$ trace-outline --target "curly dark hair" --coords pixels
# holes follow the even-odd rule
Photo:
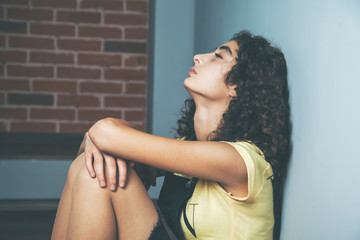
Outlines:
[[[278,48],[272,47],[266,39],[260,36],[255,36],[247,31],[242,31],[235,34],[231,40],[237,41],[238,48],[236,63],[228,73],[225,79],[227,85],[236,85],[236,90],[237,96],[232,99],[227,110],[223,115],[220,124],[216,130],[209,135],[208,139],[214,141],[247,141],[256,144],[263,152],[267,161],[271,164],[274,174],[273,184],[274,188],[274,202],[281,202],[280,191],[285,175],[290,152],[290,136],[291,130],[290,117],[289,94],[287,79],[287,68],[285,59],[283,54]],[[186,137],[187,140],[196,140],[193,119],[195,111],[195,104],[193,99],[187,99],[182,110],[182,117],[178,121],[177,137]],[[275,212],[280,211],[276,203]]]

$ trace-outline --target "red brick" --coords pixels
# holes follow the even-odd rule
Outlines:
[[[5,119],[26,119],[27,117],[27,110],[26,108],[22,108],[6,107],[0,107],[0,118]]]
[[[122,30],[118,27],[108,27],[100,26],[102,27],[86,26],[79,26],[79,36],[84,37],[92,37],[107,38],[111,38],[118,39],[122,38]]]
[[[126,28],[125,31],[125,39],[130,39],[143,40],[147,40],[147,32],[148,34],[147,28]]]
[[[126,4],[126,10],[129,11],[136,11],[140,12],[147,13],[148,9],[148,3],[145,1],[127,1]]]
[[[145,80],[146,78],[146,70],[141,70],[125,69],[106,69],[105,72],[105,79],[114,80]]]
[[[8,76],[15,76],[34,77],[53,77],[54,73],[53,75],[54,70],[53,67],[45,66],[40,66],[20,65],[8,65],[7,68],[7,72]]]
[[[55,132],[56,130],[56,123],[50,122],[10,122],[10,131],[13,132]]]
[[[32,37],[24,36],[9,36],[9,45],[10,47],[23,48],[28,48],[47,49],[53,49],[54,47],[54,40],[49,38]]]
[[[101,14],[97,12],[74,11],[64,11],[60,10],[58,11],[57,12],[56,21],[72,22],[77,23],[100,23],[101,19]]]
[[[1,0],[1,4],[6,5],[28,5],[28,0]]]
[[[123,3],[122,1],[114,0],[105,0],[107,1],[101,0],[83,0],[81,3],[80,8],[87,9],[101,9],[106,10],[119,11],[123,10]]]
[[[4,122],[0,122],[0,132],[6,132],[7,131],[6,127],[6,123]]]
[[[73,109],[64,109],[44,108],[31,108],[30,111],[30,118],[33,119],[46,119],[65,120],[74,120],[75,118],[75,110]]]
[[[76,5],[76,0],[61,0],[63,1],[55,0],[32,0],[32,6],[40,7],[44,7],[61,8],[76,8],[77,4]]]
[[[101,41],[99,40],[92,40],[72,39],[58,39],[57,42],[57,47],[60,49],[70,50],[89,51],[100,51],[101,49]]]
[[[58,95],[57,101],[57,105],[60,106],[76,106],[74,107],[83,106],[87,106],[91,107],[92,106],[96,107],[100,105],[99,98],[95,96],[91,96],[85,95],[87,96],[79,95]]]
[[[144,66],[144,68],[147,64],[147,60],[146,56],[129,56],[125,58],[125,66],[128,67],[135,67]]]
[[[26,60],[26,52],[24,51],[18,51],[6,50],[2,50],[4,51],[0,51],[0,62],[25,62]]]
[[[96,93],[108,93],[121,94],[123,90],[123,85],[121,84],[112,83],[100,82],[102,83],[96,82],[91,82],[87,81],[89,82],[82,82],[80,86],[80,92],[84,92],[91,93],[91,92]]]
[[[3,90],[7,91],[8,90],[18,90],[29,91],[30,84],[29,80],[21,79],[0,79],[0,89]]]
[[[146,25],[147,23],[147,15],[131,14],[125,14],[111,13],[107,13],[109,14],[105,14],[105,24],[109,24],[128,25]]]
[[[72,53],[66,53],[62,52],[58,53],[52,52],[31,52],[30,55],[30,62],[43,63],[50,63],[57,64],[61,63],[68,64],[73,64],[74,62],[74,54]]]
[[[146,87],[145,83],[126,83],[126,88],[125,93],[128,94],[145,94],[146,92]]]
[[[117,96],[106,96],[104,100],[106,108],[107,107],[145,107],[145,98],[143,97]]]
[[[130,121],[144,121],[145,119],[145,111],[141,110],[137,111],[138,110],[129,110],[125,111],[125,120]]]
[[[90,129],[90,127],[94,124],[90,123],[64,123],[60,122],[59,127],[60,125],[60,132],[63,133],[84,133]]]
[[[1,93],[0,91],[0,104],[4,104],[5,102],[5,93]]]
[[[101,75],[101,71],[98,69],[83,68],[67,67],[57,67],[57,77],[62,78],[69,78],[88,79],[100,79]]]
[[[91,65],[110,66],[121,66],[122,62],[122,58],[120,54],[115,55],[103,54],[83,54],[79,53],[78,56],[78,64],[83,65]]]
[[[49,92],[64,92],[75,93],[77,90],[77,82],[73,81],[65,81],[45,80],[33,80],[32,86],[32,90],[34,91]]]
[[[0,35],[0,47],[5,47],[5,36],[4,35]]]
[[[66,36],[74,36],[75,34],[75,26],[71,25],[58,24],[38,23],[31,23],[30,26],[30,33],[33,34],[47,35]]]
[[[78,112],[78,120],[83,120],[96,121],[105,118],[109,117],[118,118],[122,118],[122,114],[121,110],[96,110],[90,109],[92,110],[86,109],[80,109]]]
[[[52,21],[53,17],[53,11],[51,10],[39,9],[19,8],[8,8],[7,11],[7,18],[10,19],[28,20],[47,21]]]

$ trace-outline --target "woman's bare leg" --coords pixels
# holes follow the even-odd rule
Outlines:
[[[80,160],[82,155],[81,155],[75,160],[74,160],[69,169],[66,181],[60,200],[57,211],[53,229],[51,239],[66,239],[69,218],[70,214],[71,198],[71,190],[74,179],[75,176],[78,171],[80,166],[81,166],[81,162]]]
[[[152,230],[156,223],[158,218],[157,212],[151,200],[141,182],[132,168],[128,168],[128,179],[126,189],[117,188],[116,192],[111,192],[108,188],[104,189],[100,188],[97,179],[90,178],[85,167],[83,155],[80,155],[74,162],[69,171],[69,175],[67,179],[68,189],[64,189],[61,201],[59,207],[53,231],[53,239],[116,239],[116,236],[121,239],[148,239]]]

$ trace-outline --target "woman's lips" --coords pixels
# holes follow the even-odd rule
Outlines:
[[[194,67],[193,66],[188,74],[189,77],[191,74],[196,74],[196,71]]]

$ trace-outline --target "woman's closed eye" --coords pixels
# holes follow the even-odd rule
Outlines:
[[[222,57],[220,54],[216,53],[215,52],[215,57],[219,58],[223,58]]]
[[[222,56],[220,54],[216,53],[215,52],[215,56],[218,58],[221,58],[222,60]]]
[[[222,59],[222,56],[220,54],[216,53],[215,52],[215,56],[218,58]]]

